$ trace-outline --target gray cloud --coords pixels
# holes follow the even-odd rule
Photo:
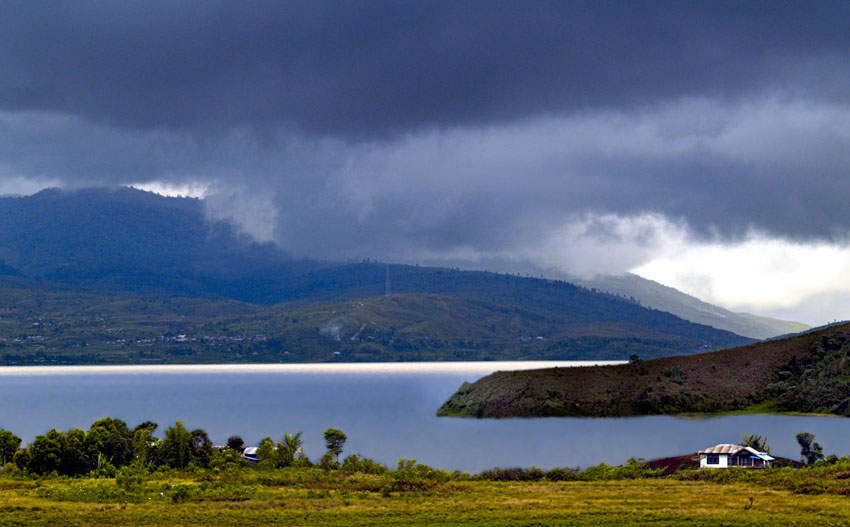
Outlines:
[[[847,3],[705,2],[594,2],[304,3],[152,2],[65,2],[5,4],[0,21],[0,188],[28,189],[40,181],[67,185],[124,184],[152,181],[209,185],[208,211],[214,218],[231,217],[261,240],[273,239],[294,253],[333,259],[365,256],[416,261],[511,267],[519,260],[547,269],[624,271],[652,255],[670,237],[736,239],[756,230],[782,238],[845,240],[850,228],[846,205],[850,196],[850,61],[850,34],[843,26],[850,14]]]
[[[250,131],[236,130],[213,139],[198,139],[185,132],[129,132],[67,119],[21,115],[0,118],[0,152],[10,177],[25,174],[101,184],[128,184],[152,180],[208,183],[212,194],[208,201],[213,217],[233,216],[262,240],[273,238],[293,252],[327,258],[432,254],[477,254],[483,258],[533,252],[551,244],[574,224],[585,225],[588,215],[612,215],[625,218],[655,213],[687,229],[690,236],[736,238],[756,230],[791,239],[844,239],[850,227],[845,205],[850,192],[848,187],[850,107],[769,100],[737,105],[702,99],[677,102],[633,113],[596,112],[570,118],[534,119],[487,128],[463,127],[412,133],[396,139],[357,142],[309,137],[285,132],[258,137]],[[615,221],[590,221],[581,238],[648,236],[647,229],[618,234]],[[45,134],[52,138],[52,147],[43,148]]]
[[[129,128],[181,127],[207,131],[243,125],[258,127],[284,125],[319,135],[383,135],[438,126],[478,125],[544,115],[562,115],[592,109],[627,109],[686,96],[738,99],[766,91],[791,96],[847,101],[850,88],[848,60],[850,5],[840,2],[627,2],[327,2],[314,0],[287,2],[191,2],[150,0],[145,2],[6,2],[0,20],[0,110],[64,112]]]

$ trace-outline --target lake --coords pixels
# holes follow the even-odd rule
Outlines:
[[[98,418],[108,416],[124,419],[131,427],[147,419],[159,422],[158,436],[177,419],[183,419],[189,428],[204,428],[215,444],[223,444],[230,435],[239,435],[254,446],[264,435],[277,439],[287,432],[304,431],[306,453],[315,461],[323,451],[322,431],[330,427],[342,429],[348,436],[345,454],[357,452],[393,467],[401,456],[437,467],[475,472],[496,466],[551,467],[622,463],[631,457],[649,458],[686,454],[718,443],[738,441],[742,434],[756,433],[767,437],[775,455],[799,458],[794,434],[804,431],[814,433],[828,454],[849,454],[850,419],[800,416],[740,415],[695,419],[671,417],[604,418],[550,418],[483,420],[435,417],[436,409],[465,381],[474,380],[493,371],[588,364],[586,362],[504,362],[184,366],[0,367],[0,428],[11,430],[27,442],[52,427],[64,430],[75,427],[87,429]]]

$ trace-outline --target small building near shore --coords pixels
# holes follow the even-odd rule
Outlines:
[[[249,464],[253,464],[259,462],[259,457],[258,459],[257,453],[258,447],[247,447],[242,450],[242,458]]]
[[[732,444],[719,444],[699,452],[700,468],[727,468],[732,467],[755,468],[769,468],[776,459],[765,452],[760,452],[751,447]]]

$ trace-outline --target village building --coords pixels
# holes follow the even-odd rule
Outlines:
[[[719,444],[707,449],[699,451],[700,468],[726,468],[733,467],[756,468],[769,468],[776,459],[765,452],[761,452],[751,447],[732,444]]]
[[[254,464],[260,461],[257,453],[258,447],[247,447],[243,449],[241,457],[249,464]]]

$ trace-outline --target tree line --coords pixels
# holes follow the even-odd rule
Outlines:
[[[52,429],[45,434],[38,435],[28,446],[21,448],[22,439],[9,431],[0,429],[0,457],[4,468],[10,463],[22,472],[37,475],[55,474],[69,476],[91,474],[108,477],[115,476],[123,466],[141,470],[201,468],[217,468],[246,463],[242,456],[245,446],[243,439],[236,435],[229,437],[226,446],[215,447],[203,429],[188,430],[180,419],[166,430],[162,439],[153,436],[159,425],[147,420],[131,429],[123,420],[107,417],[94,422],[87,432],[77,428],[62,432]],[[324,432],[326,452],[315,465],[306,455],[303,448],[302,432],[285,434],[277,443],[269,437],[260,440],[254,456],[247,458],[261,468],[309,467],[317,466],[327,470],[340,469],[353,472],[383,473],[388,470],[385,466],[355,454],[339,462],[347,436],[342,431],[331,428]],[[801,448],[801,456],[807,466],[826,466],[850,461],[850,459],[824,455],[822,446],[814,441],[815,437],[812,433],[798,433],[796,439]],[[742,436],[741,444],[766,452],[771,452],[765,437],[753,434]],[[562,469],[555,469],[551,477],[563,479]]]
[[[28,446],[21,448],[22,439],[9,431],[0,429],[0,454],[3,466],[11,462],[20,470],[32,474],[45,475],[55,473],[60,475],[73,476],[94,473],[106,476],[114,475],[118,469],[129,466],[142,469],[171,468],[176,469],[218,467],[229,464],[243,463],[244,441],[238,436],[231,436],[225,447],[216,448],[203,429],[188,430],[181,420],[165,430],[162,438],[155,437],[154,433],[158,427],[157,423],[146,421],[132,428],[120,419],[107,417],[95,421],[87,431],[77,428],[63,432],[52,429],[45,434],[38,435]],[[294,434],[287,433],[276,443],[269,437],[264,438],[257,449],[258,466],[270,468],[313,465],[303,450],[302,432]],[[327,451],[319,463],[322,467],[331,469],[340,467],[339,458],[347,437],[343,432],[329,428],[324,434]]]

